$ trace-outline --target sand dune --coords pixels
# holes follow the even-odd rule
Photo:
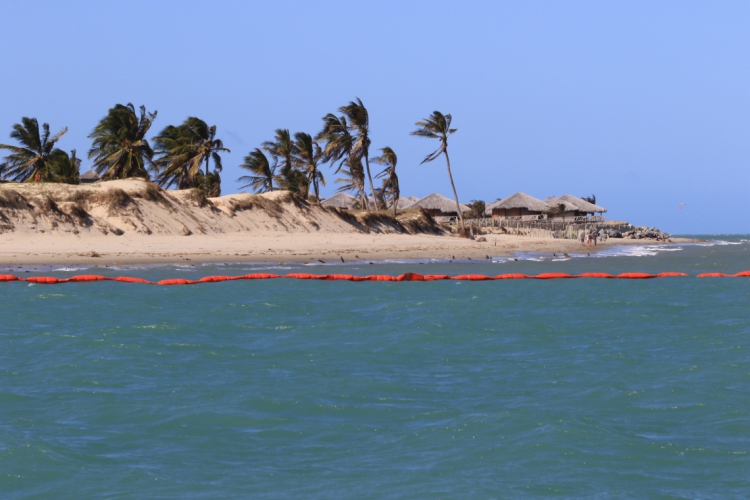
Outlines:
[[[197,191],[168,191],[143,180],[131,179],[76,186],[53,184],[0,184],[0,264],[89,263],[105,264],[192,261],[336,261],[435,258],[483,258],[509,255],[515,251],[564,252],[582,251],[576,241],[488,234],[485,243],[458,237],[446,233],[420,210],[399,215],[398,220],[386,214],[353,213],[321,206],[287,192],[277,192],[260,195],[238,194],[206,199]],[[638,240],[614,240],[618,245]]]

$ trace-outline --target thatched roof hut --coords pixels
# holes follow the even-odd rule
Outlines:
[[[401,210],[402,209],[410,208],[418,199],[415,197],[408,197],[406,198],[399,198],[397,206],[397,209]],[[389,207],[389,208],[393,208],[392,203]],[[410,198],[414,198],[415,199],[410,199]]]
[[[101,177],[97,173],[97,172],[93,170],[89,170],[80,176],[80,183],[84,184],[89,183],[93,183],[101,181]]]
[[[515,217],[519,216],[540,215],[550,210],[548,204],[543,201],[521,192],[518,192],[498,202],[492,204],[492,216],[496,218]]]
[[[328,198],[321,202],[321,205],[334,207],[344,209],[351,209],[356,204],[358,200],[354,197],[348,193],[340,192]]]
[[[492,211],[494,207],[498,205],[502,200],[501,199],[497,199],[497,200],[491,203],[486,203],[485,208],[485,215],[489,216],[492,215]]]
[[[582,199],[568,194],[558,197],[576,206],[579,211],[585,213],[605,212],[608,210],[606,208],[593,204]]]
[[[560,205],[564,205],[564,210],[566,214],[575,212],[580,211],[578,207],[570,202],[559,197],[552,196],[543,200],[550,208],[555,209]]]
[[[410,207],[421,207],[432,216],[454,216],[458,215],[456,211],[456,203],[455,201],[437,193],[433,193],[413,203]],[[462,212],[469,210],[468,206],[461,204],[460,208]]]

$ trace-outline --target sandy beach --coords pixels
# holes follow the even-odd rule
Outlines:
[[[311,204],[283,192],[256,195],[242,194],[206,199],[191,191],[165,191],[141,180],[132,179],[82,186],[10,184],[0,185],[0,265],[47,264],[87,264],[110,265],[138,263],[205,262],[322,262],[434,259],[482,259],[513,256],[514,252],[593,253],[615,245],[656,244],[649,240],[611,239],[594,247],[583,247],[578,241],[502,234],[485,234],[483,242],[441,233],[433,223],[418,214],[394,220],[388,216],[348,213]]]

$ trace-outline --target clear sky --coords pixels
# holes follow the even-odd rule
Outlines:
[[[458,131],[448,144],[460,201],[491,200],[521,191],[541,198],[560,194],[596,195],[598,203],[609,209],[608,217],[682,233],[750,233],[747,190],[750,185],[750,2],[576,1],[275,2],[105,1],[0,2],[0,141],[7,142],[11,126],[27,115],[49,123],[53,130],[70,127],[59,147],[86,152],[91,145],[87,135],[113,104],[131,102],[159,112],[152,133],[195,115],[218,127],[218,135],[233,152],[224,156],[223,193],[238,192],[241,158],[280,128],[317,133],[323,116],[359,96],[370,111],[373,149],[390,146],[398,153],[402,195],[450,194],[444,161],[419,166],[421,159],[437,145],[409,135],[415,122],[436,110],[452,114]],[[334,174],[326,168],[328,183],[323,195],[335,192]]]

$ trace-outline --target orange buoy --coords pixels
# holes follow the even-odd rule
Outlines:
[[[675,272],[663,272],[665,273],[661,273],[656,276],[657,278],[674,277],[685,277],[689,276],[689,275],[685,273]]]
[[[395,281],[425,281],[424,276],[416,273],[405,273],[396,277]]]
[[[425,281],[444,280],[449,280],[451,277],[448,275],[425,275],[424,278]]]
[[[524,274],[503,274],[502,275],[498,275],[493,278],[497,280],[508,279],[525,279],[530,277]]]
[[[532,277],[538,279],[565,279],[578,277],[569,274],[563,273],[543,273]]]
[[[195,281],[183,279],[166,279],[158,282],[155,284],[160,285],[170,286],[177,285],[185,285],[198,283]]]
[[[133,277],[117,277],[112,280],[114,281],[123,282],[136,283],[149,284],[153,284],[153,283],[147,280],[141,278]]]
[[[24,280],[13,275],[0,275],[0,282],[20,281]]]
[[[479,275],[473,274],[471,275],[460,275],[450,278],[454,280],[471,281],[475,281],[494,280],[495,278],[484,275]]]
[[[80,282],[101,281],[110,280],[112,279],[104,276],[96,275],[76,275],[68,278],[67,282]]]
[[[250,274],[239,277],[237,278],[240,279],[247,279],[251,280],[256,279],[271,279],[280,278],[280,276],[275,274],[259,273],[261,274]]]
[[[649,279],[654,278],[657,276],[656,275],[645,273],[622,273],[617,276],[617,278],[624,279]]]
[[[607,273],[583,273],[576,276],[579,278],[601,278],[606,279],[610,278],[614,278],[616,277],[612,275]]]
[[[750,277],[750,271],[743,271],[741,272],[737,273],[733,276],[736,277]]]
[[[59,279],[55,277],[46,277],[42,276],[40,277],[34,277],[26,278],[25,282],[26,281],[34,283],[43,284],[53,284],[64,283],[68,280],[64,279]]]
[[[732,277],[735,275],[728,275],[723,273],[719,273],[718,272],[714,273],[704,273],[697,275],[698,278],[717,277]]]
[[[387,275],[369,275],[364,278],[368,281],[398,281],[395,277]]]

